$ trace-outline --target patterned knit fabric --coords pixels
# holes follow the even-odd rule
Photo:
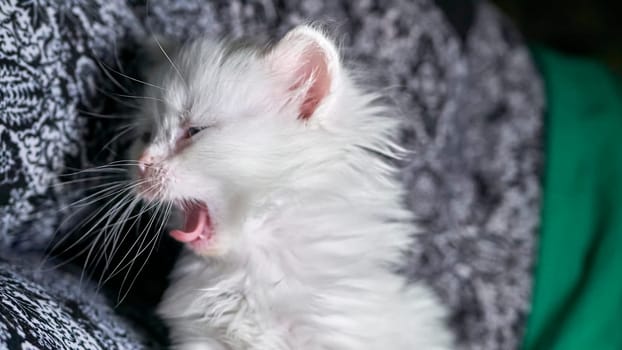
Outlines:
[[[101,349],[128,350],[143,349],[153,345],[141,342],[141,338],[127,322],[119,318],[107,305],[106,301],[86,284],[81,283],[76,273],[64,273],[57,270],[50,274],[45,268],[33,269],[40,261],[39,257],[27,257],[20,256],[20,264],[0,258],[0,294],[2,302],[0,304],[0,349],[41,349]]]
[[[58,225],[58,216],[50,213],[81,193],[53,190],[69,158],[72,168],[86,167],[101,150],[89,135],[95,125],[82,111],[96,112],[117,107],[98,103],[106,96],[99,86],[110,86],[112,80],[102,72],[100,63],[114,65],[118,60],[126,73],[135,77],[137,70],[121,53],[134,46],[148,33],[157,33],[178,41],[203,35],[277,38],[293,26],[310,20],[325,23],[342,44],[345,59],[367,80],[386,93],[405,123],[402,143],[414,152],[403,165],[403,178],[409,189],[408,203],[419,219],[419,233],[412,247],[404,247],[407,254],[401,271],[411,278],[428,282],[452,311],[451,324],[458,337],[460,349],[515,349],[520,341],[529,304],[535,235],[538,228],[540,191],[538,178],[541,159],[540,137],[543,100],[540,83],[524,45],[512,26],[485,1],[464,1],[458,6],[467,12],[447,15],[431,0],[340,1],[328,0],[300,1],[250,1],[152,0],[148,2],[93,1],[47,2],[42,0],[24,3],[5,2],[0,7],[0,163],[0,240],[7,246],[33,249],[43,247]],[[50,343],[23,336],[11,322],[0,318],[0,335],[13,327],[11,345],[27,340],[35,348],[54,348]],[[17,279],[12,290],[46,288],[46,282],[37,287],[37,275],[30,275],[22,283],[10,264],[0,266],[3,276]],[[60,304],[76,299],[74,294],[50,293]],[[66,314],[67,324],[80,315]],[[446,10],[451,2],[439,1]],[[113,317],[107,312],[96,317]],[[101,345],[92,348],[115,348]]]
[[[143,33],[131,11],[120,1],[98,1],[76,0],[64,1],[39,0],[35,1],[0,1],[0,243],[5,246],[29,248],[43,248],[54,232],[58,223],[57,211],[74,199],[79,192],[68,193],[57,185],[61,179],[60,174],[70,171],[69,166],[80,169],[87,166],[87,144],[89,129],[94,124],[81,111],[98,112],[103,106],[102,93],[110,83],[106,82],[100,68],[102,64],[111,64],[117,51]]]

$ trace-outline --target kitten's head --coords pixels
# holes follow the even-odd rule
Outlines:
[[[170,233],[175,239],[187,243],[196,253],[204,255],[224,254],[234,240],[234,234],[250,202],[280,184],[294,168],[304,167],[305,163],[322,156],[322,139],[330,132],[327,127],[346,79],[335,44],[319,31],[306,25],[291,30],[277,45],[265,50],[238,45],[198,41],[183,48],[167,62],[168,66],[153,92],[154,99],[144,105],[144,138],[136,144],[139,165],[136,177],[140,184],[137,194],[149,200],[173,202],[183,213],[185,226]]]

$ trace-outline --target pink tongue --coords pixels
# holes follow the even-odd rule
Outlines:
[[[202,206],[197,205],[188,210],[186,214],[184,230],[174,230],[169,233],[175,239],[181,242],[186,243],[194,241],[200,238],[202,234],[205,230],[207,223],[207,209]]]

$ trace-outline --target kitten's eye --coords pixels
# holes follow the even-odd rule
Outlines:
[[[207,128],[208,127],[191,127],[187,128],[184,136],[186,137],[184,138],[190,138],[192,137],[201,131]]]

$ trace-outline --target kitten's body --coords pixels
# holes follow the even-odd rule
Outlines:
[[[414,230],[411,215],[402,205],[402,186],[394,177],[394,168],[383,158],[395,156],[392,141],[399,123],[374,102],[376,97],[362,92],[342,69],[333,44],[312,28],[297,28],[269,53],[243,49],[239,52],[203,41],[181,51],[177,57],[180,66],[164,80],[166,91],[162,96],[170,104],[186,100],[176,92],[175,74],[186,77],[185,89],[205,92],[201,100],[203,115],[220,113],[220,127],[178,148],[166,135],[176,135],[165,114],[157,128],[169,131],[149,145],[150,157],[160,152],[159,161],[149,161],[153,172],[169,178],[157,180],[159,200],[199,200],[209,208],[208,221],[199,237],[181,230],[175,237],[193,242],[180,260],[158,313],[171,325],[173,343],[183,349],[324,350],[438,350],[451,348],[451,338],[443,323],[444,310],[422,286],[409,284],[393,271]],[[193,228],[194,221],[188,219],[187,227]]]

